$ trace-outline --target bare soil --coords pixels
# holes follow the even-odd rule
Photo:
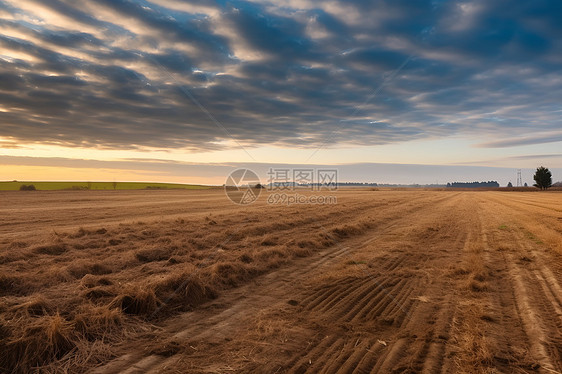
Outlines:
[[[265,196],[250,206],[233,205],[220,190],[200,191],[112,191],[8,192],[0,194],[0,368],[1,372],[179,373],[218,373],[241,372],[264,373],[562,373],[562,193],[442,191],[337,191],[338,205],[273,206],[266,204]]]

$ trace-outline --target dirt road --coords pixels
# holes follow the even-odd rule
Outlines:
[[[241,372],[276,373],[411,373],[416,372],[439,373],[562,373],[562,193],[435,192],[429,197],[416,192],[403,192],[407,198],[397,200],[393,207],[370,207],[371,211],[361,213],[369,216],[371,224],[366,232],[337,238],[335,245],[261,276],[244,285],[225,292],[217,299],[160,323],[153,333],[137,337],[116,349],[119,357],[91,371],[95,373],[218,373]],[[387,192],[373,192],[362,196],[370,201],[382,197]],[[321,221],[313,230],[324,231]]]

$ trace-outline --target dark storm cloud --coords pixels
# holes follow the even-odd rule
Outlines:
[[[469,1],[335,1],[327,3],[302,0],[302,9],[293,8],[290,2],[184,2],[169,0],[108,0],[82,3],[54,0],[21,3],[0,0],[0,136],[27,142],[123,149],[147,147],[209,150],[225,148],[232,138],[247,147],[266,144],[315,148],[322,144],[372,145],[460,135],[483,138],[482,147],[508,147],[559,141],[562,85],[562,7],[557,1],[505,2]]]

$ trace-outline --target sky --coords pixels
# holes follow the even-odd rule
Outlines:
[[[516,181],[516,169],[524,170],[524,181],[531,183],[533,169],[541,165],[551,168],[555,180],[562,180],[562,6],[560,0],[510,1],[379,0],[337,1],[296,0],[254,1],[104,0],[92,1],[46,0],[0,0],[0,180],[115,180],[223,184],[231,170],[241,167],[255,169],[262,178],[269,167],[332,167],[340,169],[339,180],[388,183],[426,183],[481,180]]]

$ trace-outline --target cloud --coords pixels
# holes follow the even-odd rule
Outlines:
[[[508,147],[562,140],[537,134],[559,131],[562,88],[562,25],[562,7],[556,2],[543,0],[531,2],[441,1],[282,1],[178,2],[170,0],[106,0],[79,5],[69,0],[21,1],[9,0],[0,3],[0,137],[9,137],[21,142],[37,142],[69,146],[126,149],[150,147],[207,151],[236,146],[231,137],[248,148],[263,145],[299,147],[376,145],[453,136],[494,139],[478,145],[482,147]],[[229,131],[219,129],[197,102]]]
[[[502,186],[516,179],[516,169],[512,168],[493,167],[462,165],[430,165],[375,163],[359,163],[326,165],[312,164],[296,164],[278,163],[274,164],[260,163],[214,163],[198,164],[159,159],[128,159],[109,161],[104,160],[45,157],[34,157],[4,156],[0,155],[0,165],[36,166],[75,169],[86,169],[135,172],[139,175],[157,176],[160,181],[178,181],[178,178],[185,178],[186,183],[195,180],[210,180],[219,185],[225,182],[230,173],[237,169],[246,168],[255,172],[263,183],[273,182],[270,170],[289,170],[289,174],[294,169],[330,169],[337,170],[337,181],[342,182],[363,182],[413,184],[433,184],[438,182],[442,184],[454,181],[479,181],[498,180]],[[535,169],[531,168],[522,169],[524,181],[531,183]],[[550,168],[556,181],[562,174],[562,168]]]
[[[515,156],[509,157],[509,159],[524,160],[533,159],[531,160],[538,159],[558,158],[562,159],[562,154],[543,154],[539,155],[531,155]]]
[[[546,134],[548,135],[529,136],[522,138],[511,138],[498,140],[477,144],[476,147],[485,148],[505,148],[510,147],[530,145],[557,142],[562,142],[562,134]]]

